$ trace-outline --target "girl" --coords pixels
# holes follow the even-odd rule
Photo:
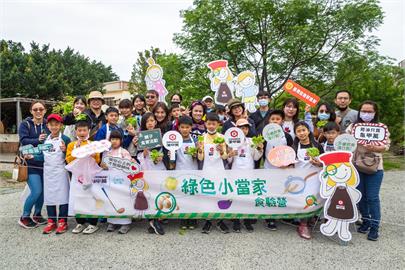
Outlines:
[[[294,139],[295,135],[293,129],[294,129],[294,125],[299,121],[299,104],[298,100],[294,98],[286,99],[282,106],[284,111],[285,117],[283,124],[283,127],[284,131],[288,133]],[[309,111],[310,111],[310,107],[308,104],[305,108],[305,115],[304,117],[306,122],[310,128],[311,132],[313,130],[312,117]]]
[[[314,123],[315,124],[314,131],[314,136],[316,140],[320,143],[324,143],[325,139],[323,132],[323,127],[329,122],[334,122],[336,119],[336,114],[335,112],[328,103],[323,102],[319,104],[316,110],[317,114],[317,116]]]
[[[174,93],[176,94],[172,94],[170,99],[170,103],[171,105],[178,104],[180,105],[183,99],[181,94],[180,94]]]
[[[193,121],[192,131],[191,133],[193,137],[193,138],[197,139],[199,135],[206,133],[206,128],[205,123],[203,119],[203,117],[205,117],[206,112],[206,108],[204,104],[199,101],[194,101],[190,106],[190,115]]]
[[[179,118],[181,114],[180,105],[177,103],[173,103],[170,109],[170,118],[172,129],[173,130],[178,130],[179,122]]]
[[[378,240],[379,234],[379,226],[381,218],[380,199],[379,195],[384,173],[382,154],[383,152],[389,150],[390,145],[389,133],[387,129],[387,144],[382,146],[370,145],[363,145],[359,144],[357,145],[356,154],[362,153],[365,154],[372,155],[379,161],[377,171],[371,174],[358,171],[360,178],[360,182],[357,188],[362,194],[359,204],[359,208],[362,218],[362,225],[358,228],[358,232],[366,234],[369,231],[367,239],[373,241]],[[379,113],[377,104],[373,101],[365,101],[360,105],[356,123],[379,123]],[[350,124],[346,131],[347,133],[351,134],[354,124]]]
[[[133,104],[134,111],[133,112],[134,115],[138,115],[142,116],[146,111],[146,100],[144,96],[139,94],[137,95],[135,95],[132,102]]]
[[[117,129],[111,132],[110,138],[111,146],[111,150],[103,154],[103,156],[119,157],[119,158],[131,160],[131,156],[128,151],[121,147],[123,139],[122,135]],[[107,220],[108,224],[107,228],[107,232],[111,232],[115,231],[117,225],[121,225],[118,231],[121,234],[126,234],[130,230],[131,218],[108,218]],[[101,167],[106,170],[109,169],[105,163],[101,161]]]
[[[307,149],[312,147],[318,148],[320,155],[324,152],[322,147],[315,140],[309,126],[306,122],[300,121],[294,125],[294,129],[295,137],[293,147],[296,152],[298,162],[295,165],[296,168],[306,168],[321,167],[322,165],[320,161],[316,157],[312,157],[308,154]],[[311,235],[310,231],[308,227],[308,219],[301,219],[299,226],[297,229],[299,236],[305,239],[311,239]]]
[[[172,130],[171,129],[171,127],[169,110],[165,103],[161,102],[158,102],[154,107],[152,111],[152,112],[154,115],[157,122],[156,127],[160,129],[163,135],[166,131]]]
[[[229,128],[234,127],[236,126],[236,122],[240,119],[244,118],[248,118],[244,116],[245,110],[243,103],[242,103],[237,99],[232,99],[228,102],[229,114],[229,119],[223,123],[222,134],[226,134],[225,133]],[[249,118],[246,120],[248,120],[250,124],[248,136],[252,137],[256,135],[256,128],[253,120]]]
[[[63,121],[65,128],[63,132],[63,134],[69,138],[72,141],[76,140],[75,127],[74,123],[75,125],[76,119],[75,121],[76,116],[77,116],[85,111],[87,106],[87,102],[85,97],[83,96],[78,96],[74,99],[73,104],[73,112],[70,113],[65,116],[64,115]]]

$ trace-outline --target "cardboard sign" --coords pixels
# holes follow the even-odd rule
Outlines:
[[[281,145],[276,147],[271,150],[270,151],[267,158],[272,165],[278,167],[282,167],[287,166],[296,162],[295,160],[296,158],[296,154],[293,148],[283,145]]]
[[[358,123],[354,125],[352,130],[352,134],[359,144],[364,145],[375,145],[379,146],[387,144],[388,130],[387,126],[383,124],[379,123]]]
[[[256,110],[256,106],[260,105],[259,104],[257,100],[257,95],[259,91],[259,87],[255,84],[256,80],[255,77],[255,73],[251,71],[242,71],[235,79],[235,94],[236,96],[241,98],[242,99],[242,103],[244,103],[245,107],[250,113],[254,113]]]
[[[145,82],[146,82],[147,90],[154,90],[158,92],[159,97],[159,101],[162,102],[166,103],[165,98],[168,93],[168,91],[165,86],[165,81],[163,78],[163,70],[161,66],[155,63],[155,60],[152,58],[148,58],[147,61],[148,65],[149,65],[146,71]]]
[[[227,130],[224,135],[225,142],[230,148],[235,149],[242,145],[245,140],[245,136],[242,130],[236,127],[232,127]]]
[[[233,79],[233,75],[231,71],[228,66],[228,60],[216,60],[207,64],[207,67],[212,71],[207,75],[211,82],[210,84],[211,90],[215,92],[215,103],[220,104],[225,106],[233,97],[234,87]]]
[[[288,80],[284,85],[283,87],[285,91],[292,95],[300,100],[304,101],[304,102],[314,108],[319,101],[320,97],[306,89],[298,84],[291,80]]]
[[[48,151],[54,148],[52,144],[40,144],[36,147],[32,146],[34,145],[28,144],[30,145],[25,145],[20,147],[19,150],[20,151],[22,155],[36,154],[40,154],[44,151]]]
[[[271,123],[264,127],[262,132],[263,134],[263,138],[268,142],[282,139],[285,135],[283,130],[281,126],[277,124]]]
[[[86,145],[82,146],[79,147],[72,150],[72,156],[78,158],[84,158],[92,155],[97,153],[101,153],[109,150],[111,146],[111,142],[107,140],[103,140],[99,141],[94,141]]]
[[[140,172],[141,170],[140,166],[136,163],[130,160],[117,157],[106,156],[103,158],[103,162],[110,168],[114,168],[122,171],[129,174],[135,174]]]
[[[163,146],[168,150],[170,151],[170,160],[175,160],[175,154],[177,150],[181,147],[183,143],[183,139],[180,133],[176,131],[169,131],[165,133],[162,139]]]
[[[357,140],[352,135],[348,134],[342,134],[338,136],[337,136],[334,142],[334,149],[337,151],[346,151],[354,153],[357,147]]]
[[[151,130],[148,130],[139,132],[138,139],[138,149],[140,150],[147,149],[151,149],[162,146],[162,141],[161,130],[159,129],[155,129]]]

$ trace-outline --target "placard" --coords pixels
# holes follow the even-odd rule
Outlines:
[[[242,130],[236,127],[232,127],[227,130],[224,135],[225,142],[230,148],[235,149],[236,149],[242,145],[245,140],[245,136]]]
[[[354,137],[353,135],[347,134],[341,134],[335,138],[334,145],[334,149],[337,151],[346,151],[354,153],[357,147],[357,141]]]
[[[159,129],[154,129],[152,130],[140,131],[138,135],[138,149],[140,150],[147,149],[151,149],[162,146],[162,141],[161,130]]]
[[[293,148],[290,147],[285,145],[279,145],[281,146],[277,146],[270,150],[270,151],[267,158],[272,165],[278,167],[283,167],[287,166],[296,162],[296,154]]]
[[[102,140],[98,141],[93,141],[88,144],[78,147],[72,150],[72,156],[78,158],[85,158],[97,153],[101,153],[109,150],[111,146],[111,142],[107,140]]]
[[[358,123],[353,126],[352,130],[352,134],[359,144],[364,145],[373,145],[380,146],[385,145],[387,144],[388,130],[387,126],[381,123]]]
[[[176,131],[167,131],[164,135],[162,139],[163,146],[168,150],[170,151],[170,160],[174,161],[175,159],[175,155],[177,150],[181,147],[183,143],[183,139],[180,133]]]
[[[277,124],[273,123],[269,123],[271,124],[268,124],[264,127],[262,132],[263,136],[264,139],[268,142],[282,139],[285,135],[283,130],[281,126]]]
[[[319,101],[320,97],[291,80],[286,80],[288,81],[284,84],[283,89],[287,92],[300,100],[304,101],[304,102],[314,108]]]
[[[103,156],[103,161],[108,167],[109,168],[114,168],[122,171],[129,174],[135,174],[140,172],[141,170],[140,165],[135,162],[133,162],[130,160],[118,157],[106,156],[104,158]]]

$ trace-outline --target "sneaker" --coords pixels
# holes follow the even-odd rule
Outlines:
[[[308,240],[312,238],[311,233],[307,224],[303,223],[300,223],[300,224],[297,229],[298,235],[303,238]]]
[[[85,230],[84,228],[83,234],[92,234],[96,232],[99,228],[98,226],[90,225],[89,224]]]
[[[114,224],[109,223],[106,230],[108,232],[114,232],[116,228]]]
[[[160,222],[156,219],[149,221],[151,227],[152,227],[155,233],[159,235],[163,235],[165,234],[164,229]]]
[[[233,221],[233,227],[232,227],[234,232],[236,233],[240,233],[241,231],[241,224],[239,220],[235,220],[237,221]]]
[[[244,223],[246,230],[250,233],[251,233],[255,230],[254,229],[250,220],[245,220]]]
[[[184,219],[180,220],[180,227],[182,230],[186,230],[187,228],[188,222],[187,221],[189,220],[185,220]]]
[[[369,231],[370,227],[369,223],[368,222],[364,222],[357,228],[357,232],[360,233],[365,234]]]
[[[68,228],[68,225],[65,219],[59,219],[58,221],[58,225],[56,230],[56,234],[62,234],[66,232]]]
[[[209,234],[211,230],[212,226],[212,222],[208,220],[207,220],[202,229],[202,233],[207,234]]]
[[[148,228],[148,233],[150,234],[154,234],[155,232],[155,231],[150,225]]]
[[[43,234],[49,234],[53,232],[53,231],[57,229],[57,226],[53,219],[48,219],[47,224],[44,228],[43,230]]]
[[[39,225],[44,225],[48,223],[48,221],[44,219],[41,215],[37,216],[33,216],[33,219],[32,220]]]
[[[188,229],[190,230],[194,230],[196,228],[197,224],[197,220],[193,219],[191,220],[189,220],[188,223]]]
[[[227,225],[223,222],[225,221],[223,221],[222,220],[218,222],[217,225],[217,226],[221,232],[225,234],[229,233],[229,229]]]
[[[38,227],[38,224],[33,221],[30,217],[21,217],[18,222],[18,224],[22,227],[26,229],[30,229]]]
[[[73,234],[78,234],[82,232],[83,232],[84,228],[85,230],[85,225],[83,224],[77,224],[76,226],[72,231]]]
[[[266,228],[272,231],[276,231],[277,229],[277,227],[274,221],[271,220],[267,223]]]
[[[129,224],[125,225],[122,225],[118,231],[119,234],[124,234],[128,233],[131,228]]]
[[[371,228],[369,233],[368,234],[367,239],[371,241],[377,241],[379,237],[378,229]]]

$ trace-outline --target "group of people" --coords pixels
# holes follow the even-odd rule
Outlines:
[[[260,135],[267,124],[272,123],[282,126],[285,135],[279,144],[291,146],[296,152],[295,168],[322,167],[319,159],[308,156],[307,149],[317,147],[320,153],[335,151],[333,142],[338,135],[346,132],[350,133],[354,123],[379,123],[378,105],[372,101],[364,101],[357,110],[349,108],[352,98],[350,91],[342,90],[337,92],[335,98],[336,111],[329,103],[319,103],[313,115],[307,105],[301,119],[299,100],[292,98],[286,99],[280,108],[270,109],[270,95],[266,92],[260,91],[257,96],[259,106],[256,112],[249,114],[240,100],[232,99],[224,106],[216,104],[211,96],[191,102],[190,107],[183,106],[182,95],[176,94],[172,95],[168,103],[160,102],[158,92],[149,89],[145,95],[135,95],[132,100],[124,99],[120,101],[117,108],[112,106],[103,111],[102,106],[104,102],[103,95],[97,91],[91,92],[88,99],[80,96],[74,100],[73,111],[67,115],[51,114],[45,118],[46,108],[41,102],[33,102],[30,108],[32,116],[24,120],[19,127],[20,145],[51,143],[54,149],[38,155],[27,155],[29,194],[25,201],[19,224],[25,228],[33,228],[46,223],[42,233],[48,234],[54,231],[58,234],[66,232],[68,228],[67,218],[72,214],[70,207],[72,186],[69,187],[69,174],[64,167],[76,159],[72,155],[72,150],[95,140],[110,140],[111,148],[108,152],[92,155],[101,168],[108,170],[108,166],[102,162],[102,156],[106,155],[128,159],[139,163],[144,170],[198,170],[284,169],[273,166],[266,157],[271,149],[277,146],[267,142],[252,145],[252,137]],[[374,153],[380,157],[378,171],[372,174],[360,173],[359,191],[363,194],[358,206],[363,220],[357,232],[368,233],[368,240],[377,240],[381,216],[379,193],[383,177],[382,152],[389,148],[389,143],[385,146],[365,146],[365,150]],[[162,134],[173,129],[179,132],[183,138],[183,144],[177,153],[174,161],[169,159],[170,152],[163,148],[137,150],[139,131],[159,129]],[[213,143],[232,127],[239,127],[246,136],[245,142],[237,149],[229,149],[225,143]],[[96,218],[76,218],[76,225],[72,232],[77,233],[91,234],[97,231],[100,220]],[[116,231],[125,235],[130,229],[131,219],[112,219],[108,218],[107,232]],[[305,239],[311,239],[311,219],[289,220],[297,226],[298,235]],[[231,220],[231,230],[239,233],[243,226],[249,232],[253,232],[256,220]],[[164,220],[154,219],[148,221],[150,233],[164,235]],[[181,220],[181,229],[194,229],[197,225],[197,220]],[[217,220],[216,225],[221,232],[226,233],[230,232],[228,221]],[[203,220],[202,225],[202,233],[210,233],[214,221]],[[265,220],[265,226],[270,230],[277,230],[276,220]],[[44,219],[41,212],[43,204],[46,205],[48,220]],[[190,146],[198,150],[192,155],[186,153]],[[157,158],[152,158],[151,153],[154,149],[160,153]]]

